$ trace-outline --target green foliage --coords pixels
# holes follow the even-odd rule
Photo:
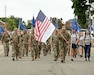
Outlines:
[[[8,31],[9,29],[11,31],[15,29],[13,28],[18,28],[19,21],[19,17],[10,16],[9,18],[4,18],[6,17],[0,18],[0,20],[1,20],[6,23],[6,27]],[[54,26],[56,22],[57,19],[58,21],[58,27],[61,28],[62,28],[63,24],[62,23],[62,19],[63,18],[59,19],[55,17],[53,19],[52,17],[52,22]],[[32,24],[30,19],[29,21],[28,19],[28,22],[26,26],[27,29],[31,29]]]
[[[94,2],[94,0],[89,0],[90,3]]]
[[[8,17],[10,18],[4,18],[6,17],[0,18],[0,20],[1,20],[6,23],[6,26],[7,30],[11,30],[11,31],[15,29],[13,28],[18,28],[19,18],[12,16]]]
[[[94,9],[92,12],[91,10],[91,15],[94,15]],[[93,3],[94,1],[94,0],[89,0],[90,3]]]
[[[74,12],[77,17],[78,17],[78,21],[80,25],[84,28],[85,28],[86,20],[86,14],[85,14],[88,8],[88,6],[86,4],[87,1],[85,0],[72,0],[73,4],[72,8],[74,9]]]
[[[91,10],[91,15],[94,15],[94,9],[92,12]]]
[[[28,20],[28,23],[26,27],[27,29],[31,29],[31,24],[32,26],[31,21],[32,20]]]
[[[6,23],[7,19],[8,18],[0,18],[0,20]]]

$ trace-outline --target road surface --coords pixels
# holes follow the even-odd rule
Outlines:
[[[10,50],[10,56],[8,57],[4,57],[3,51],[2,47],[3,48],[1,44],[0,47],[0,75],[94,75],[94,54],[92,51],[91,61],[89,62],[84,61],[84,58],[80,58],[80,57],[75,58],[74,61],[69,60],[72,58],[70,56],[66,56],[66,63],[62,63],[61,64],[60,59],[59,57],[58,61],[54,62],[56,61],[52,61],[54,60],[53,53],[51,54],[49,54],[46,56],[41,55],[41,58],[34,61],[30,61],[32,60],[30,54],[28,57],[24,57],[21,59],[17,61],[12,61],[11,52]],[[92,50],[93,52],[93,49]]]

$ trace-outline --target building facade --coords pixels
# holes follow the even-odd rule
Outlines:
[[[6,24],[4,22],[0,20],[0,26],[4,28],[5,30],[6,26],[5,28]]]

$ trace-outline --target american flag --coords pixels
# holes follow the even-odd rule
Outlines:
[[[34,35],[36,40],[40,41],[40,42],[45,42],[49,38],[50,35],[49,34],[51,34],[53,31],[50,29],[50,31],[48,31],[49,30],[49,27],[51,28],[50,25],[51,25],[51,23],[50,20],[44,14],[41,10],[39,11],[37,18],[36,18],[36,25],[35,25]],[[46,38],[46,36],[48,37]],[[43,40],[43,39],[45,39]],[[46,40],[44,41],[44,40]],[[45,35],[46,34],[46,35]],[[45,37],[45,38],[44,38]]]

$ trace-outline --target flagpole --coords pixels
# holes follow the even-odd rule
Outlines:
[[[51,52],[53,48],[52,47],[52,35],[50,39],[51,47]],[[50,21],[52,24],[52,17],[50,17]]]
[[[62,38],[66,41],[67,44],[70,44],[68,42],[63,35],[64,34],[60,34],[62,33],[58,30],[58,32]]]
[[[5,25],[6,23],[7,11],[6,0],[5,1],[4,11],[5,13],[4,12],[5,16]],[[6,29],[6,28],[5,27],[5,29]]]
[[[6,19],[7,8],[6,4],[6,0],[5,1],[5,7],[4,5],[5,13],[5,17]]]
[[[19,20],[18,31],[20,30],[20,17]]]

